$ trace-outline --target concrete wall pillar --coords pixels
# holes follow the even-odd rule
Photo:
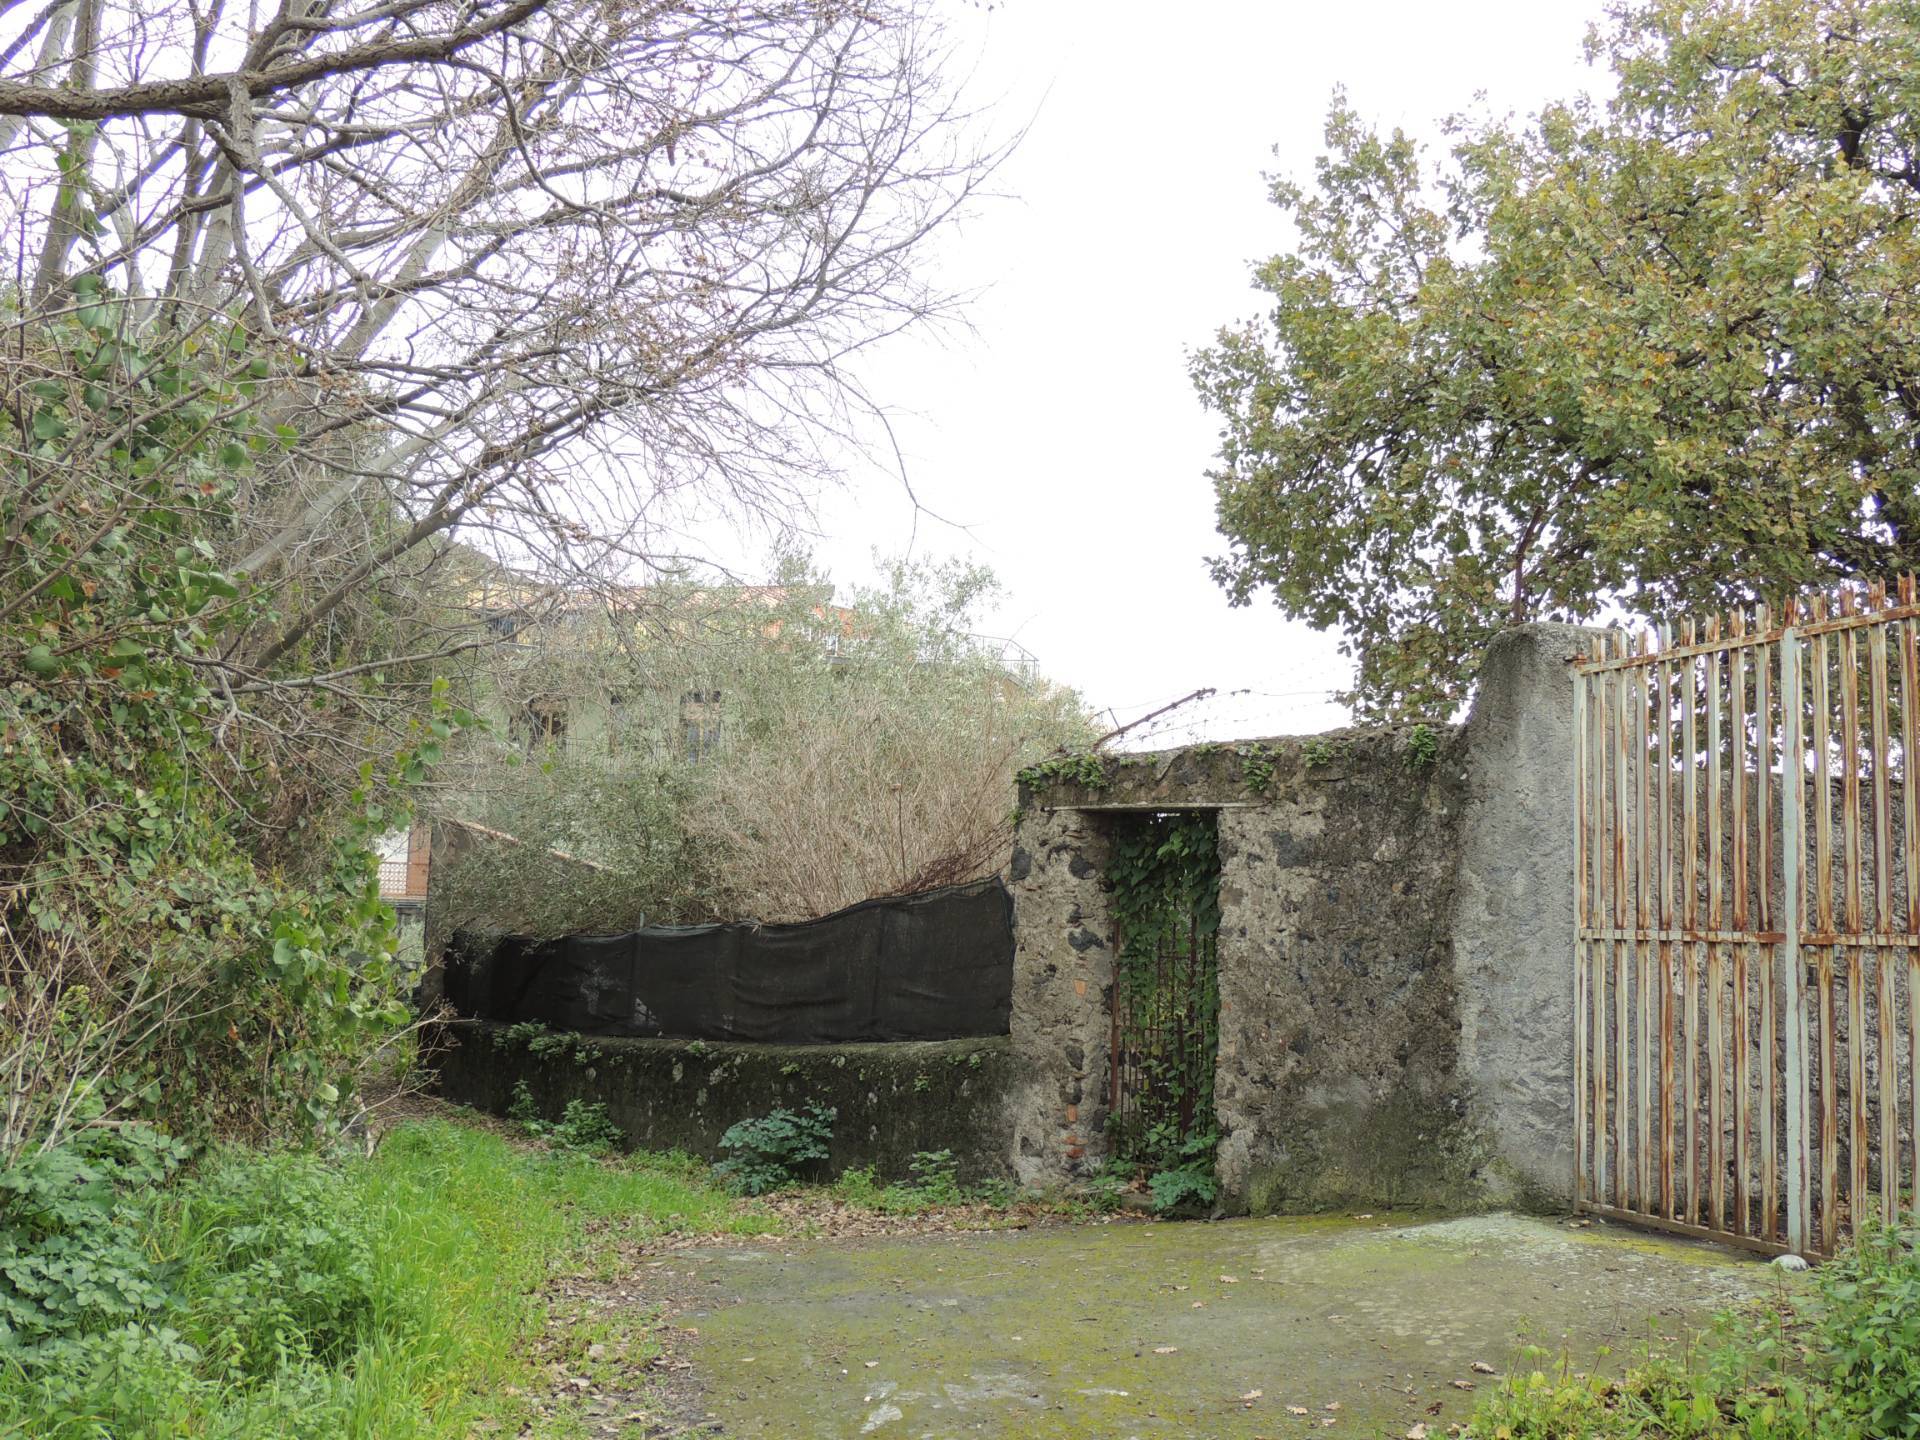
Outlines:
[[[1467,791],[1452,934],[1460,1023],[1459,1064],[1474,1121],[1493,1149],[1487,1176],[1492,1198],[1542,1207],[1569,1201],[1573,1184],[1574,727],[1572,662],[1596,632],[1569,625],[1532,625],[1496,637],[1485,656],[1466,733]]]
[[[1102,1168],[1108,1155],[1106,1130],[1113,971],[1111,916],[1101,881],[1109,853],[1109,837],[1099,818],[1076,810],[1027,806],[1017,826],[1008,879],[1013,902],[1015,943],[1011,1026],[1014,1072],[1011,1094],[1013,1168],[1020,1184],[1045,1188],[1087,1178]]]

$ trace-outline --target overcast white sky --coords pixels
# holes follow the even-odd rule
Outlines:
[[[893,342],[868,375],[880,397],[900,412],[898,427],[922,503],[967,527],[967,534],[920,522],[918,554],[970,553],[994,568],[1012,593],[996,624],[1037,653],[1045,671],[1126,720],[1207,684],[1224,695],[1155,742],[1308,732],[1346,723],[1345,711],[1324,699],[1347,675],[1334,638],[1283,621],[1269,601],[1232,611],[1206,573],[1205,557],[1219,548],[1206,477],[1217,430],[1188,385],[1184,356],[1221,324],[1256,311],[1248,265],[1285,246],[1283,218],[1265,199],[1263,172],[1310,174],[1331,89],[1344,84],[1360,113],[1438,140],[1437,120],[1485,93],[1492,109],[1527,112],[1546,99],[1605,84],[1581,59],[1581,42],[1601,0],[1351,0],[1344,5],[1245,0],[1181,5],[1012,0],[962,23],[979,50],[978,95],[999,97],[1007,125],[1032,115],[1031,132],[1001,177],[1010,200],[990,203],[945,250],[956,282],[990,287],[972,312],[973,335]],[[898,481],[870,470],[823,502],[817,554],[842,582],[869,578],[871,550],[904,551],[914,527]]]

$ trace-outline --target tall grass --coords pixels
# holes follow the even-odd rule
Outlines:
[[[616,1221],[627,1236],[770,1229],[774,1221],[743,1210],[709,1181],[703,1167],[650,1157],[619,1163],[518,1149],[495,1135],[443,1121],[409,1123],[392,1133],[374,1156],[326,1166],[310,1157],[235,1151],[213,1157],[184,1182],[122,1195],[120,1216],[135,1227],[163,1302],[135,1324],[76,1323],[51,1349],[0,1351],[0,1435],[66,1440],[246,1440],[363,1437],[367,1440],[452,1440],[488,1420],[508,1434],[532,1418],[530,1395],[540,1389],[533,1342],[550,1323],[542,1290],[558,1271],[592,1261],[588,1232]]]

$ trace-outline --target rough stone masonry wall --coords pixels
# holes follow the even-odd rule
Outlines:
[[[1215,1099],[1221,1134],[1217,1165],[1226,1208],[1257,1213],[1343,1204],[1458,1200],[1474,1162],[1455,1073],[1456,1022],[1447,944],[1462,765],[1456,732],[1443,726],[1368,730],[1105,759],[1099,784],[1060,781],[1025,793],[1014,861],[1015,931],[1016,1172],[1030,1184],[1080,1179],[1105,1163],[1113,957],[1100,871],[1110,835],[1145,810],[1217,807],[1221,861],[1220,1042]]]
[[[1569,626],[1532,626],[1501,637],[1488,652],[1468,725],[1376,728],[1100,760],[1098,771],[1066,772],[1023,790],[1010,880],[1015,904],[1013,1163],[1020,1180],[1041,1186],[1083,1179],[1105,1163],[1114,936],[1100,879],[1113,828],[1145,810],[1217,809],[1222,867],[1217,1172],[1227,1210],[1309,1210],[1337,1204],[1466,1205],[1487,1201],[1552,1204],[1570,1193],[1572,1173],[1572,680],[1568,662],[1585,634]]]

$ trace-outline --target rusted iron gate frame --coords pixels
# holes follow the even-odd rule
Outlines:
[[[1215,1066],[1216,1024],[1209,1024],[1204,1002],[1205,986],[1217,983],[1217,936],[1201,934],[1198,917],[1189,913],[1182,930],[1161,933],[1155,946],[1145,1014],[1136,1005],[1143,998],[1118,970],[1125,937],[1115,930],[1116,973],[1112,1007],[1109,1112],[1120,1125],[1143,1113],[1164,1108],[1163,1078],[1152,1073],[1157,1064],[1170,1064],[1182,1081],[1172,1094],[1180,1140],[1191,1138],[1205,1075]]]
[[[1577,1209],[1771,1252],[1831,1255],[1855,1216],[1897,1217],[1904,1174],[1920,1198],[1920,1142],[1901,1168],[1897,969],[1906,972],[1906,1116],[1920,1133],[1920,821],[1907,771],[1920,715],[1920,609],[1910,575],[1891,604],[1882,586],[1789,604],[1777,626],[1765,609],[1635,637],[1616,632],[1576,664],[1575,1192]],[[1895,834],[1891,775],[1898,764],[1901,822]],[[1903,871],[1904,915],[1895,914],[1895,871]],[[1835,782],[1840,790],[1839,850],[1833,832]],[[1814,795],[1811,853],[1804,808]],[[1898,667],[1897,721],[1889,666]],[[1874,1024],[1867,1023],[1870,965]],[[1698,845],[1705,818],[1705,875]]]

